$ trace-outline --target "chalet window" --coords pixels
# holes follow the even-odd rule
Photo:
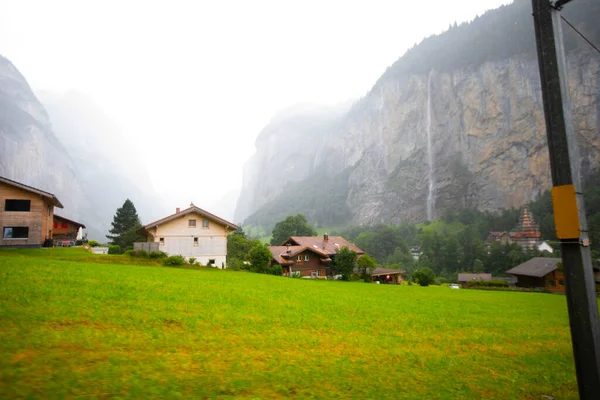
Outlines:
[[[564,280],[559,280],[559,284],[560,286],[564,286]]]
[[[199,237],[194,237],[193,241],[194,245],[194,246],[198,246],[199,245],[198,238]]]
[[[194,219],[190,219],[188,222],[188,227],[196,227],[196,220]]]
[[[51,206],[48,206],[48,210],[47,208],[48,212],[47,216],[48,215],[49,218],[51,214]]]
[[[54,229],[57,229],[58,227],[58,222],[54,222]]]
[[[302,261],[302,256],[300,255],[297,256],[297,261]]]
[[[68,223],[64,222],[61,224],[61,228],[66,228],[64,229],[68,228]]]
[[[6,239],[27,239],[28,235],[29,227],[4,227],[3,232],[3,238]]]
[[[159,245],[164,245],[164,237],[160,237],[159,240]]]
[[[304,261],[309,261],[309,255],[305,255],[304,257]]]
[[[31,201],[29,200],[25,200],[7,199],[5,202],[5,211],[12,212],[28,212],[30,211]]]
[[[209,220],[205,219],[203,219],[202,222],[202,227],[205,228],[209,228]]]

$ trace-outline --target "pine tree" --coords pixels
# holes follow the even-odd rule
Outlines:
[[[123,249],[131,247],[134,242],[144,240],[143,236],[136,233],[141,228],[141,224],[137,212],[133,203],[127,198],[122,207],[118,208],[112,222],[112,227],[109,231],[112,235],[106,235],[107,238],[111,240],[111,244],[118,245]]]

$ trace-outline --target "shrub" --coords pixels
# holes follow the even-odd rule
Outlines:
[[[301,278],[301,272],[299,271],[292,271],[291,275],[289,276],[292,278]]]
[[[188,261],[190,265],[194,265],[196,261],[196,258],[192,257],[191,256],[188,260]]]
[[[416,270],[413,274],[413,280],[421,286],[427,286],[435,281],[435,273],[431,269],[427,267],[423,267]]]
[[[122,252],[121,247],[118,245],[110,245],[108,250],[108,254],[121,254]]]
[[[243,265],[243,261],[240,260],[235,258],[233,258],[228,260],[227,269],[236,270],[241,270]]]
[[[272,275],[279,276],[283,275],[283,270],[281,265],[277,264],[275,265],[273,265],[266,270],[266,273]]]
[[[175,256],[170,256],[163,259],[162,260],[163,265],[168,266],[175,266],[184,265],[185,263],[185,259],[183,256],[177,255]]]
[[[134,257],[135,256],[135,252],[132,250],[126,250],[124,253],[124,255],[131,257]]]
[[[141,258],[149,258],[150,256],[150,255],[147,251],[143,250],[138,250],[136,251],[135,252],[135,256]]]
[[[90,247],[98,247],[99,245],[99,243],[95,240],[91,240],[87,242]]]
[[[164,252],[160,251],[152,251],[149,256],[154,259],[160,259],[168,257],[166,256],[168,255]]]
[[[467,284],[468,288],[483,287],[509,287],[509,285],[507,281],[503,280],[489,280],[487,281],[479,280],[468,281]]]

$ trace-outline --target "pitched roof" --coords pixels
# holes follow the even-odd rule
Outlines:
[[[557,269],[557,264],[562,260],[559,258],[539,257],[535,257],[505,272],[512,275],[517,275],[537,277],[542,277],[553,271]]]
[[[83,224],[66,218],[58,215],[56,214],[54,214],[54,218],[57,219],[63,220],[67,222],[69,222],[77,226],[79,226],[83,228],[85,228],[87,227]]]
[[[344,247],[347,247],[360,255],[366,253],[352,243],[348,241],[341,236],[328,236],[328,240],[323,236],[290,236],[282,245],[291,244],[299,246],[304,246],[323,251],[330,256],[336,255],[338,250]]]
[[[190,207],[184,210],[177,212],[159,220],[150,223],[143,226],[143,229],[148,229],[165,223],[181,217],[188,214],[195,212],[199,214],[203,215],[210,219],[219,223],[227,226],[236,231],[240,227],[232,223],[206,211],[192,204]]]
[[[492,275],[488,273],[481,273],[477,274],[467,273],[459,273],[458,276],[458,281],[461,282],[465,282],[475,280],[481,280],[485,281],[490,280],[492,279]]]
[[[294,260],[293,259],[296,255],[301,253],[305,251],[310,251],[314,253],[323,258],[320,260],[325,261],[330,261],[329,255],[321,249],[316,249],[311,247],[305,246],[289,246],[284,246],[269,246],[269,250],[271,251],[273,260],[280,264],[284,265],[288,265],[293,264]]]
[[[0,182],[3,182],[9,185],[14,186],[23,190],[31,192],[39,195],[43,197],[48,199],[51,204],[59,208],[64,208],[61,202],[57,198],[54,194],[23,184],[4,177],[0,177]]]
[[[402,270],[386,268],[376,268],[372,271],[371,276],[389,275],[400,274],[404,274],[407,272],[403,270]]]

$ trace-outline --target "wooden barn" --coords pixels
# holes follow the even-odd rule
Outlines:
[[[45,240],[53,237],[54,207],[64,208],[54,194],[2,177],[0,177],[0,224],[2,228],[2,236],[0,240],[0,247],[38,247],[44,244]]]

